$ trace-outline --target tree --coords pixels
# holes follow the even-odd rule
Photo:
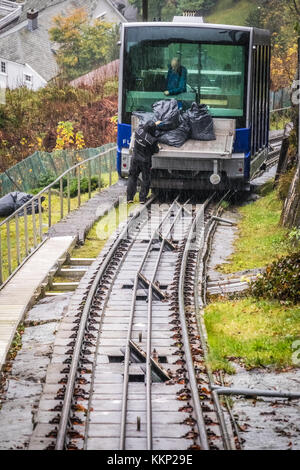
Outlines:
[[[76,9],[68,16],[57,15],[54,19],[54,26],[49,30],[50,38],[59,45],[59,50],[57,54],[57,62],[62,74],[63,78],[72,79],[84,74],[99,66],[104,64],[109,53],[110,47],[109,35],[111,34],[112,24],[96,20],[90,25],[88,15],[84,9]]]
[[[205,14],[209,12],[218,2],[217,0],[179,0],[178,3],[178,13],[181,13],[180,14],[186,10],[191,10],[189,11],[198,10],[202,13],[200,14]]]
[[[108,33],[109,47],[107,58],[108,62],[114,61],[115,60],[119,58],[120,50],[118,44],[118,43],[120,39],[120,25],[114,25]]]
[[[155,17],[156,19],[160,18],[164,20],[171,20],[176,12],[177,4],[177,0],[152,0],[148,2],[148,18],[151,22]],[[142,0],[129,0],[130,3],[137,8],[140,16],[142,17]]]

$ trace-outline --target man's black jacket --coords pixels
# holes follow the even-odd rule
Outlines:
[[[135,141],[133,149],[133,154],[134,158],[142,163],[151,165],[151,159],[152,155],[158,152],[159,150],[157,139],[150,134],[144,131],[143,127],[139,127],[135,133]]]

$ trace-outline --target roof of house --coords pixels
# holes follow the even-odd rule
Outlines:
[[[13,25],[0,34],[0,58],[15,62],[22,64],[27,64],[31,67],[43,78],[48,81],[57,75],[58,70],[55,58],[55,44],[51,43],[48,32],[52,25],[52,21],[53,17],[59,14],[66,14],[74,8],[85,8],[88,12],[89,16],[93,17],[95,12],[106,12],[106,17],[107,21],[113,21],[113,17],[121,21],[127,21],[109,0],[91,0],[88,2],[85,0],[27,0],[23,8],[23,12],[17,23]],[[32,8],[39,10],[38,23],[38,29],[30,32],[27,28],[27,12]]]

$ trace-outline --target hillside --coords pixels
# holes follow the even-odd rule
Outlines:
[[[209,23],[224,24],[240,25],[244,25],[246,20],[248,16],[257,6],[256,1],[238,0],[219,0],[216,6],[213,10],[211,14],[205,17],[205,22]]]

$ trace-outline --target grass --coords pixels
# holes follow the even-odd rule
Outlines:
[[[284,116],[280,116],[275,119],[276,118],[271,118],[270,125],[270,131],[279,130],[285,129],[285,126],[291,122],[291,117],[288,115]]]
[[[250,2],[246,0],[235,1],[233,0],[219,0],[216,6],[211,14],[205,17],[205,22],[210,23],[222,24],[237,25],[245,26],[245,22],[250,13],[256,8],[256,2]]]
[[[250,297],[245,299],[234,301],[225,301],[210,304],[205,311],[205,322],[208,335],[208,341],[210,350],[209,359],[213,370],[224,370],[229,373],[233,373],[235,369],[229,361],[237,361],[241,363],[247,368],[253,368],[271,366],[277,369],[281,369],[293,366],[293,342],[300,338],[300,305],[292,306],[282,305],[276,301],[258,301]]]
[[[282,202],[278,199],[276,191],[272,191],[257,201],[240,208],[239,212],[242,218],[238,225],[238,237],[234,244],[234,254],[228,259],[229,263],[218,266],[218,270],[225,273],[233,273],[244,270],[264,267],[279,257],[287,254],[289,246],[287,239],[288,231],[279,226],[280,217],[282,208]]]
[[[118,227],[120,223],[126,220],[130,211],[138,204],[138,196],[136,196],[133,203],[129,205],[125,203],[114,209],[95,223],[88,233],[86,237],[84,245],[75,248],[72,253],[72,257],[77,258],[96,258],[99,254],[110,237]]]
[[[8,264],[8,239],[6,226],[5,225],[0,228],[2,253],[1,255],[3,279],[5,280],[9,275]],[[17,257],[17,248],[16,225],[16,221],[12,220],[9,224],[9,229],[11,250],[12,272],[18,267]],[[60,199],[56,190],[52,192],[51,199],[52,214],[51,219],[52,226],[60,220]],[[18,217],[19,231],[20,249],[21,261],[25,256],[25,236],[24,217]],[[48,209],[49,203],[47,194],[45,200],[42,205],[44,211],[42,215],[42,233],[45,234],[48,230]],[[32,248],[34,243],[33,220],[32,216],[28,214],[28,244],[29,248]],[[77,197],[71,199],[71,211],[75,210],[78,206]],[[39,218],[38,214],[35,214],[35,218],[38,236],[37,239],[38,243],[40,242],[39,233]],[[109,183],[109,178],[108,174],[102,174],[102,179],[105,187],[107,187]],[[81,205],[88,200],[88,193],[83,193],[81,196]],[[112,173],[112,184],[116,183],[118,179],[117,172]],[[64,207],[64,215],[67,215],[67,198],[64,197],[63,205]],[[96,191],[92,192],[92,197],[98,192]],[[6,218],[0,218],[1,223]]]

